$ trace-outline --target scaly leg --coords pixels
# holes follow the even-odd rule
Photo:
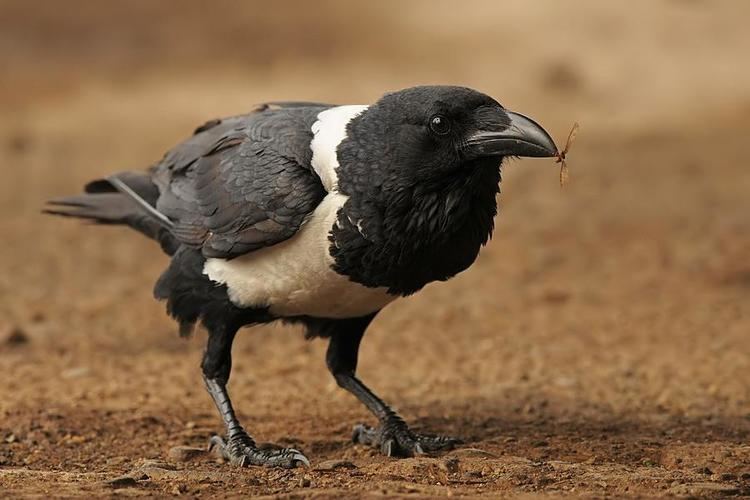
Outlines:
[[[308,459],[298,450],[289,448],[277,449],[259,449],[253,439],[244,429],[237,418],[226,388],[231,369],[231,347],[237,328],[229,328],[225,325],[209,328],[209,339],[202,363],[203,377],[207,388],[224,422],[226,429],[226,438],[214,435],[210,441],[210,448],[217,447],[224,458],[233,464],[239,466],[262,465],[292,468],[301,465],[309,465]]]
[[[355,376],[360,343],[366,329],[375,314],[361,318],[341,320],[332,320],[333,324],[329,325],[330,341],[326,357],[327,365],[339,386],[356,396],[379,420],[379,426],[374,428],[359,424],[353,428],[353,441],[379,448],[386,456],[411,456],[450,449],[461,442],[459,439],[448,437],[423,435],[412,432],[402,418],[382,400],[377,396]]]

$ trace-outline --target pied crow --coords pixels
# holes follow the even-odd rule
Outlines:
[[[84,194],[50,201],[46,213],[89,219],[101,224],[124,224],[157,241],[172,260],[155,285],[155,298],[165,300],[168,313],[178,321],[181,335],[188,335],[198,321],[209,331],[202,365],[204,382],[225,424],[225,436],[210,439],[227,461],[239,465],[271,465],[289,467],[310,463],[299,450],[260,448],[236,417],[226,387],[232,365],[231,348],[236,332],[243,326],[282,320],[304,325],[308,337],[328,338],[327,365],[339,386],[356,396],[378,419],[377,427],[355,426],[353,441],[376,447],[388,456],[411,456],[451,448],[460,441],[455,438],[417,434],[355,375],[360,340],[377,313],[397,298],[415,293],[431,281],[444,281],[469,267],[492,233],[503,158],[510,156],[553,157],[558,150],[548,133],[531,119],[503,108],[495,99],[469,88],[449,86],[421,86],[386,94],[372,105],[335,105],[307,102],[266,103],[250,113],[206,123],[146,171],[118,173],[86,184]]]

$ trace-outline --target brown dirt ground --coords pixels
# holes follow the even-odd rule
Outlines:
[[[0,2],[0,169],[0,263],[0,496],[278,496],[286,498],[496,496],[644,497],[750,495],[750,175],[747,140],[750,124],[750,38],[745,25],[750,9],[748,2],[665,1],[661,2],[484,2],[461,8],[446,2],[323,3],[308,7],[231,2],[146,2],[127,2]],[[43,199],[75,192],[85,180],[115,170],[145,166],[203,120],[244,110],[265,99],[321,99],[343,102],[369,101],[384,91],[421,82],[451,82],[474,86],[535,117],[563,137],[574,118],[583,126],[571,160],[572,186],[560,192],[552,162],[526,160],[507,167],[496,236],[469,272],[388,307],[374,323],[363,345],[360,375],[420,429],[462,436],[468,444],[440,457],[391,460],[348,441],[352,424],[372,420],[354,399],[337,388],[323,367],[324,342],[305,342],[299,331],[278,325],[248,330],[237,339],[231,390],[242,419],[260,440],[299,447],[314,461],[312,470],[234,469],[203,453],[190,461],[176,461],[168,452],[174,446],[201,446],[221,426],[202,387],[198,368],[205,332],[185,342],[151,296],[151,285],[166,262],[154,245],[123,229],[91,227],[38,215]],[[335,459],[351,462],[353,468],[334,467]]]

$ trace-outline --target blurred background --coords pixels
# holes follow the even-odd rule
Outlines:
[[[461,435],[473,451],[454,451],[461,468],[444,465],[449,458],[391,461],[348,443],[349,426],[368,417],[325,373],[323,342],[304,342],[299,332],[283,326],[256,327],[238,337],[231,388],[240,414],[260,439],[296,445],[315,460],[347,458],[358,472],[306,472],[321,495],[363,492],[403,495],[578,493],[583,495],[750,494],[750,177],[747,140],[750,133],[750,3],[698,0],[572,1],[248,2],[232,1],[0,1],[0,263],[0,486],[18,495],[47,491],[81,496],[102,491],[102,481],[133,469],[145,459],[166,459],[170,445],[201,446],[220,425],[201,386],[199,364],[205,333],[183,342],[150,290],[167,261],[155,245],[124,229],[91,227],[38,214],[46,199],[78,192],[85,181],[117,170],[145,168],[205,120],[247,111],[265,100],[317,100],[342,103],[370,103],[385,92],[419,84],[454,84],[474,87],[542,123],[561,144],[574,120],[582,127],[569,159],[571,186],[561,191],[553,161],[525,160],[506,165],[495,237],[469,272],[388,307],[374,323],[363,345],[359,374],[419,428]],[[205,458],[190,467],[172,463],[170,474],[137,483],[140,493],[282,493],[301,488],[300,472],[235,471]]]

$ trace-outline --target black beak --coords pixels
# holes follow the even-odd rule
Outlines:
[[[504,110],[502,111],[508,118],[496,126],[497,130],[481,130],[472,134],[467,140],[464,152],[469,159],[490,156],[548,157],[557,156],[558,149],[549,134],[539,125],[531,119],[520,114]]]

